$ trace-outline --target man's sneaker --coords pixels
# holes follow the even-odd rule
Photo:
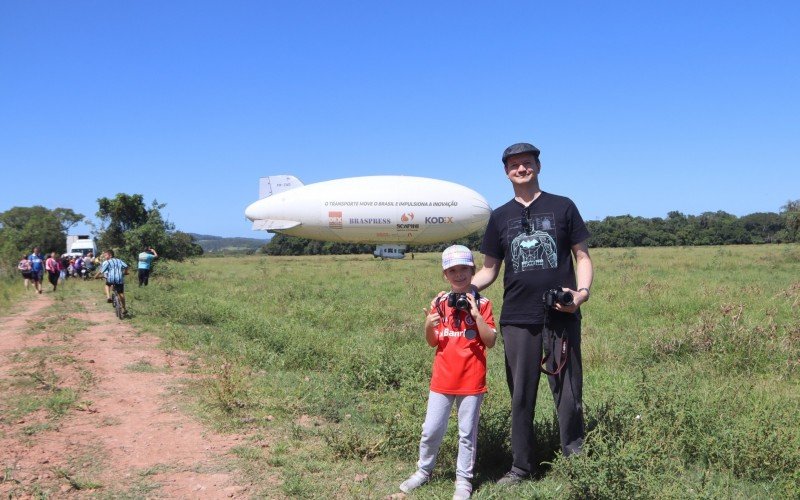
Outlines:
[[[453,500],[465,500],[470,498],[472,491],[472,487],[471,483],[467,478],[457,477],[455,484],[455,491],[453,496]]]
[[[113,301],[113,299],[111,298],[107,298],[107,303],[112,303]]]
[[[527,479],[529,479],[530,475],[522,475],[517,473],[512,470],[508,472],[499,480],[498,480],[497,484],[503,486],[507,486],[516,485]]]
[[[400,485],[400,490],[404,493],[408,493],[411,491],[428,482],[430,477],[427,473],[421,470],[418,470],[413,474],[406,480]]]

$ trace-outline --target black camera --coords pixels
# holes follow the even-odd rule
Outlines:
[[[543,295],[543,300],[546,306],[547,307],[551,307],[558,303],[565,306],[573,305],[574,301],[574,297],[572,293],[568,291],[564,291],[559,288],[554,288],[546,291]]]
[[[459,310],[470,311],[471,307],[469,302],[465,293],[450,292],[448,295],[447,304],[449,307],[459,309]]]

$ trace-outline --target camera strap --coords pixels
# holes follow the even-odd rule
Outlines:
[[[568,337],[566,331],[561,339],[561,360],[555,370],[551,371],[546,368],[546,365],[553,353],[552,351],[545,356],[544,357],[541,362],[540,370],[546,374],[554,376],[560,374],[568,361],[569,358],[568,353]],[[544,329],[549,328],[549,311],[545,309],[545,322],[542,334],[544,338]]]
[[[549,375],[558,375],[562,371],[566,364],[568,360],[568,341],[566,337],[561,339],[561,361],[557,367],[554,371],[550,371],[545,367],[552,353],[553,352],[549,353],[542,359],[540,369],[543,372]]]

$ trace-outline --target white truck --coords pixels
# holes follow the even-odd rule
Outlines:
[[[85,256],[88,252],[92,252],[95,257],[97,256],[97,247],[93,239],[88,235],[67,235],[67,254],[71,256]]]

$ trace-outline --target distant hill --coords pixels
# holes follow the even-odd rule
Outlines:
[[[267,243],[267,240],[263,239],[238,237],[223,237],[193,233],[189,233],[194,239],[196,243],[200,245],[205,253],[224,252],[244,252],[255,251]]]

